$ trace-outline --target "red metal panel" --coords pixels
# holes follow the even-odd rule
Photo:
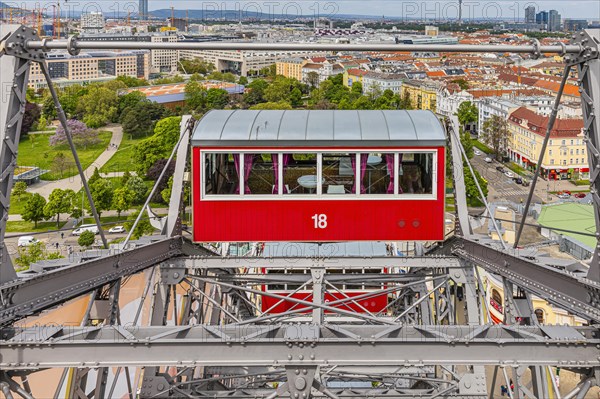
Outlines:
[[[193,149],[193,224],[194,242],[240,242],[295,241],[327,242],[336,241],[388,241],[395,240],[440,241],[444,239],[445,152],[443,147],[438,149],[438,165],[437,200],[425,199],[396,199],[374,200],[369,199],[319,200],[290,199],[280,200],[200,200],[200,148]],[[315,227],[314,215],[326,215],[328,225],[324,228]]]
[[[365,313],[361,306],[370,312],[379,312],[386,308],[387,304],[387,295],[383,294],[364,299],[357,300],[358,305],[348,300],[346,302],[334,305],[335,308],[358,313]],[[262,298],[262,311],[264,312],[270,309],[269,313],[277,314],[285,312],[289,310],[299,310],[306,309],[306,306],[289,301],[283,301],[272,309],[270,308],[279,302],[280,299],[264,296]],[[357,296],[366,294],[368,292],[350,291],[345,291],[344,294],[336,292],[326,292],[324,296],[325,305],[331,302],[345,299],[349,297],[353,298]],[[299,299],[307,301],[312,301],[312,293],[308,292],[301,292],[294,294],[284,291],[276,291],[269,291],[274,294],[285,296],[290,296],[295,299]],[[301,313],[306,313],[312,310],[307,309]],[[328,311],[324,313],[332,313]]]

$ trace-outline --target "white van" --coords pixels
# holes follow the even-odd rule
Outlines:
[[[40,241],[35,238],[36,237],[30,236],[23,236],[18,238],[18,247],[26,247],[36,243]]]
[[[82,225],[78,228],[73,231],[72,234],[76,236],[80,235],[85,231],[90,231],[94,233],[95,234],[99,234],[99,230],[97,226],[94,224],[85,224],[87,225]]]

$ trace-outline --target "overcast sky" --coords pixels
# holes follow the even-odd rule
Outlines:
[[[257,0],[225,1],[221,0],[207,1],[185,0],[149,0],[149,10],[173,7],[180,9],[204,9],[208,10],[223,9],[236,9],[244,11],[261,11],[265,13],[312,16],[317,10],[320,15],[343,14],[352,14],[414,18],[444,19],[457,17],[458,0],[416,0],[412,1],[396,0],[343,0],[339,1],[295,0]],[[518,0],[463,0],[463,14],[465,18],[503,18],[508,20],[524,18],[524,8],[532,4],[539,10],[555,9],[565,18],[582,18],[594,20],[600,20],[600,0],[550,0],[540,1]],[[108,15],[118,10],[137,9],[138,0],[98,0],[94,1],[78,0],[66,0],[75,9],[81,10],[90,6],[99,7]],[[26,0],[0,0],[8,4],[25,4],[29,9],[36,1]],[[40,2],[43,6],[58,0]],[[60,0],[64,4],[65,0]]]

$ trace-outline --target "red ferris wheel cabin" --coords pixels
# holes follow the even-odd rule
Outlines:
[[[198,124],[192,136],[193,204],[193,233],[195,242],[311,241],[315,242],[397,240],[426,241],[444,240],[445,131],[437,117],[430,111],[319,110],[315,111],[302,110],[284,111],[225,110],[208,112]]]

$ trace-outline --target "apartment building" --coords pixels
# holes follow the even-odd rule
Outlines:
[[[363,93],[371,93],[375,91],[379,90],[383,92],[387,90],[391,90],[395,94],[401,94],[402,90],[402,80],[405,75],[399,74],[392,74],[372,72],[369,72],[363,76]]]
[[[302,68],[302,82],[309,84],[316,84],[317,88],[320,84],[320,83],[333,76],[344,73],[344,69],[342,65],[338,63],[330,63],[329,61],[325,61],[321,63],[309,63],[305,64]],[[314,82],[310,75],[316,73],[318,77],[318,81]]]
[[[549,180],[581,179],[589,179],[588,153],[584,141],[583,126],[583,119],[557,119],[554,125],[541,167],[541,176]],[[521,107],[510,113],[508,121],[509,133],[508,153],[511,160],[527,169],[534,170],[538,162],[538,157],[548,125],[549,117],[538,114],[532,110],[525,107]]]
[[[81,15],[80,22],[81,28],[84,33],[99,33],[105,30],[105,20],[102,12],[90,12],[88,13],[84,13]]]
[[[401,90],[402,92],[402,96],[408,95],[411,100],[411,102],[413,109],[428,110],[435,112],[437,111],[437,98],[438,92],[442,86],[440,82],[426,81],[408,80],[403,82]]]
[[[179,50],[151,50],[151,68],[153,73],[168,73],[177,71],[179,59]],[[151,35],[151,43],[173,43],[178,42],[178,37],[175,32],[162,32],[161,34]]]
[[[66,52],[49,52],[47,59],[50,75],[55,85],[63,87],[70,85],[106,81],[111,80],[118,76],[128,76],[147,79],[149,75],[150,52],[146,50],[132,50],[134,51],[120,52],[97,51],[82,53],[76,56],[72,56]],[[39,89],[47,86],[39,64],[32,63],[30,69],[29,88]]]
[[[300,81],[302,80],[302,68],[310,61],[307,59],[297,57],[295,58],[287,58],[276,62],[276,73],[290,78],[294,78]]]
[[[232,72],[246,77],[250,71],[258,71],[263,68],[268,67],[284,59],[288,59],[291,57],[308,57],[319,54],[320,55],[325,53],[310,53],[302,51],[247,51],[225,50],[181,50],[179,55],[183,59],[192,59],[199,58],[211,63],[215,66],[216,70],[223,72]]]
[[[344,76],[343,81],[344,85],[351,88],[354,83],[357,82],[363,83],[364,77],[368,72],[368,71],[360,69],[353,68],[349,68],[344,71]]]

